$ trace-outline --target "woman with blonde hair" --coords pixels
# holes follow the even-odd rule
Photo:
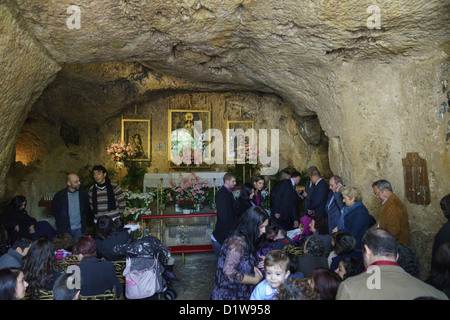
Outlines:
[[[363,204],[360,191],[355,186],[347,186],[340,189],[340,191],[343,197],[343,200],[346,205],[343,209],[337,225],[333,232],[347,232],[353,235],[356,240],[356,249],[363,249],[361,244],[364,233],[372,226],[376,223],[376,221]]]

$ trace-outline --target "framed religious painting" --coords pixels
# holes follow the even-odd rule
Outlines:
[[[121,136],[121,140],[124,141],[132,146],[136,156],[128,160],[130,161],[151,161],[151,140],[150,119],[124,119],[122,116]]]
[[[205,132],[211,128],[211,114],[210,110],[184,110],[168,109],[168,159],[171,165],[182,167],[189,165],[195,165],[199,166],[203,164],[205,160],[210,160],[209,152],[204,153],[209,144],[209,137],[205,137]]]
[[[256,163],[257,152],[256,151],[256,135],[254,129],[254,122],[249,120],[245,121],[231,121],[227,121],[226,148],[227,163]]]

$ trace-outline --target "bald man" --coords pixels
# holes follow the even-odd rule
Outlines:
[[[86,219],[89,206],[89,196],[87,192],[80,187],[81,183],[79,177],[73,173],[67,174],[66,182],[68,186],[56,193],[52,201],[51,210],[52,215],[55,217],[55,221],[58,234],[67,233],[71,235],[75,244],[79,237],[84,236],[86,232]]]

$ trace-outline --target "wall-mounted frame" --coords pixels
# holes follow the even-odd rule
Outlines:
[[[431,200],[428,178],[427,161],[421,158],[418,153],[407,153],[406,157],[402,159],[404,178],[405,192],[406,196],[410,203],[425,205],[430,204]]]
[[[122,115],[121,132],[121,140],[126,142],[130,144],[133,148],[136,156],[128,161],[151,161],[151,132],[150,128],[151,122],[150,118],[148,119],[124,119]]]
[[[231,163],[235,162],[242,163],[246,161],[245,157],[239,149],[243,142],[247,146],[255,144],[256,143],[255,138],[254,123],[252,120],[240,121],[232,121],[228,120],[227,123],[227,130],[226,151],[227,163]]]
[[[211,128],[211,110],[187,110],[169,109],[168,112],[168,159],[172,164],[172,149],[174,150],[174,154],[182,155],[183,149],[189,149],[190,147],[191,153],[190,154],[194,155],[193,149],[202,149],[202,156],[201,163],[210,158],[203,158],[203,153],[207,147],[207,142],[199,139],[195,141],[195,137],[203,137],[203,134]],[[194,125],[196,121],[200,121],[201,127],[197,133]],[[191,163],[197,162],[199,160],[191,158]],[[186,164],[186,159],[183,159],[183,164]],[[207,136],[205,140],[210,140]]]

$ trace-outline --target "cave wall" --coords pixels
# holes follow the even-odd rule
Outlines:
[[[5,194],[5,180],[11,163],[14,159],[14,152],[17,137],[28,114],[33,104],[45,88],[54,78],[61,66],[49,55],[44,47],[37,41],[28,27],[23,20],[17,7],[8,5],[2,1],[0,5],[0,61],[2,73],[2,79],[0,83],[0,156],[0,198]]]
[[[338,107],[329,113],[319,112],[319,118],[329,140],[329,155],[331,171],[341,174],[347,184],[356,185],[362,191],[363,201],[373,215],[378,219],[381,203],[374,197],[371,184],[378,179],[385,179],[391,182],[393,190],[405,204],[409,215],[411,237],[410,245],[419,255],[423,275],[427,274],[434,235],[446,221],[439,204],[440,199],[450,192],[450,176],[449,141],[446,136],[450,119],[450,113],[446,112],[443,117],[439,117],[442,102],[447,101],[447,89],[443,91],[443,81],[449,81],[449,63],[439,58],[420,62],[400,60],[384,63],[366,61],[352,64],[343,64],[338,73],[338,95],[336,99]],[[402,160],[409,152],[417,152],[427,163],[431,202],[428,206],[410,203],[405,195]]]

